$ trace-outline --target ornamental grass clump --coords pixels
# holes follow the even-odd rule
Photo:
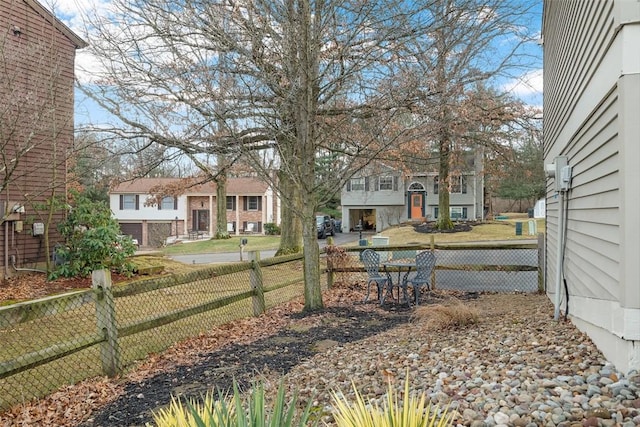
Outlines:
[[[342,392],[332,392],[335,411],[333,415],[337,427],[443,427],[452,425],[453,415],[446,409],[440,414],[439,407],[426,404],[426,398],[424,392],[418,397],[409,391],[409,380],[407,375],[404,387],[404,397],[400,405],[398,395],[389,381],[387,397],[380,408],[376,402],[365,402],[354,383],[355,401],[351,402]]]
[[[439,305],[421,306],[417,307],[413,315],[413,320],[420,323],[424,323],[428,328],[439,330],[450,328],[458,328],[479,323],[480,312],[476,309],[458,302],[450,305]]]
[[[316,426],[317,422],[312,419],[311,406],[307,405],[301,414],[297,414],[296,406],[297,400],[296,394],[287,403],[283,384],[279,386],[275,400],[271,406],[267,401],[264,387],[261,383],[253,387],[247,397],[243,397],[236,383],[234,383],[232,396],[224,396],[220,399],[214,399],[211,393],[206,394],[203,401],[196,401],[192,399],[183,404],[179,399],[173,398],[171,404],[165,409],[161,409],[153,414],[155,425],[159,427],[294,427]]]

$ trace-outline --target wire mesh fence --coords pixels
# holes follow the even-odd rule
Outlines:
[[[303,295],[302,257],[298,256],[279,257],[277,261],[249,262],[215,266],[188,273],[144,280],[120,286],[111,286],[108,274],[104,272],[94,272],[92,289],[0,308],[0,412],[13,405],[46,395],[64,385],[99,375],[115,375],[137,360],[165,349],[179,341],[205,333],[213,327],[241,318],[259,314],[264,310]]]
[[[399,273],[415,274],[415,259],[418,252],[431,251],[435,254],[436,262],[431,285],[432,289],[443,289],[467,292],[536,292],[541,289],[543,269],[541,264],[540,249],[537,244],[484,244],[467,246],[459,245],[439,245],[427,246],[423,245],[403,246],[369,246],[345,248],[328,248],[328,266],[330,273],[329,281],[333,283],[342,282],[365,281],[369,278],[362,267],[361,252],[371,248],[379,254],[380,270],[390,273],[390,280],[398,283],[404,276]],[[405,268],[401,267],[403,262],[407,264]]]
[[[97,272],[92,289],[0,308],[0,412],[8,407],[46,395],[62,386],[95,376],[116,374],[151,353],[159,352],[179,341],[205,333],[213,327],[241,318],[251,316],[303,294],[303,269],[301,255],[294,255],[264,260],[214,266],[183,274],[150,279],[119,286],[111,286],[109,277]],[[536,245],[485,246],[434,246],[372,247],[380,256],[381,263],[403,260],[411,262],[420,251],[433,250],[437,258],[432,286],[437,289],[448,289],[464,291],[533,292],[538,291],[540,280],[539,251]],[[328,246],[326,264],[328,274],[321,283],[361,283],[367,280],[361,257],[362,247],[349,248]],[[410,270],[394,267],[393,273]]]

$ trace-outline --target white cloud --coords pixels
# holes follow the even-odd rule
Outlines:
[[[505,91],[509,92],[518,97],[523,98],[537,97],[542,95],[543,91],[543,69],[539,69],[527,73],[506,83],[503,87]]]

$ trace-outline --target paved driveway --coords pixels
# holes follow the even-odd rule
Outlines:
[[[236,262],[240,261],[240,250],[236,252],[223,253],[188,254],[186,255],[174,255],[169,258],[187,264],[199,264],[222,263]],[[357,241],[359,237],[359,233],[337,233],[334,238],[335,245],[341,245],[352,242]],[[265,250],[260,252],[261,259],[269,258],[274,256],[276,250]],[[250,243],[245,249],[245,252],[243,256],[243,260],[247,260],[247,251],[251,250]],[[321,249],[326,246],[326,239],[320,239],[319,244]]]

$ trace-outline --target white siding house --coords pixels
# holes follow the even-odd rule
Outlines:
[[[546,288],[548,294],[556,305],[556,316],[566,313],[576,325],[590,336],[606,357],[622,371],[640,369],[640,56],[640,2],[632,0],[614,0],[602,1],[568,0],[564,1],[545,1],[543,24],[544,68],[544,115],[545,163],[552,172],[565,159],[570,169],[565,169],[566,191],[555,189],[562,181],[562,173],[555,173],[548,181],[546,204],[547,214]]]
[[[341,192],[342,218],[342,227],[347,231],[354,230],[360,224],[367,230],[382,231],[390,226],[409,221],[423,221],[434,220],[439,216],[438,207],[438,180],[437,173],[414,173],[408,176],[388,167],[379,166],[364,171],[350,179]],[[481,172],[467,172],[457,176],[451,176],[450,201],[450,215],[453,220],[471,220],[482,219],[484,214],[484,188]]]

